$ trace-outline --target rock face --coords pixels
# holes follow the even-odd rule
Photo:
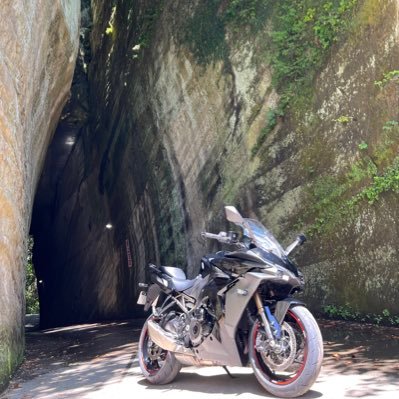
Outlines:
[[[0,9],[1,26],[0,31],[0,169],[1,182],[0,197],[0,390],[7,381],[14,368],[22,359],[24,344],[23,330],[24,320],[24,264],[26,257],[26,246],[33,200],[47,148],[68,95],[74,68],[78,42],[79,0],[34,1],[4,0]]]
[[[114,3],[92,0],[91,58],[87,77],[89,116],[81,117],[71,153],[61,167],[55,168],[56,152],[49,156],[39,191],[52,200],[36,202],[33,222],[36,247],[35,264],[41,280],[42,320],[45,326],[92,319],[131,316],[136,311],[137,283],[145,279],[147,262],[178,264],[192,276],[196,273],[201,255],[209,248],[198,239],[200,231],[226,229],[223,217],[223,204],[236,204],[246,215],[260,218],[286,245],[303,228],[310,233],[310,242],[297,257],[308,280],[306,299],[314,310],[325,304],[350,304],[361,312],[398,311],[397,229],[397,192],[398,106],[397,65],[399,58],[398,31],[398,3],[394,1],[357,1],[351,30],[342,36],[335,38],[303,91],[297,91],[282,113],[279,107],[283,99],[281,88],[273,82],[276,71],[269,63],[271,21],[257,28],[257,34],[237,34],[231,19],[234,13],[224,14],[227,2],[207,1],[175,2],[118,1]],[[322,37],[313,45],[322,49],[326,38]],[[310,21],[313,17],[310,11],[305,17]]]
[[[38,201],[32,226],[40,224],[39,229],[34,228],[36,255],[34,262],[43,285],[41,292],[41,322],[46,326],[85,320],[127,316],[136,311],[137,283],[145,279],[145,269],[148,262],[178,264],[192,275],[198,270],[198,262],[205,248],[197,239],[211,219],[221,219],[223,210],[219,189],[224,162],[234,165],[234,169],[225,171],[230,179],[230,189],[234,191],[241,182],[236,178],[237,170],[244,179],[245,160],[249,158],[240,123],[240,91],[247,97],[246,90],[265,101],[265,108],[275,102],[276,94],[270,90],[270,73],[261,74],[250,66],[241,73],[239,64],[249,53],[237,53],[230,72],[225,75],[222,62],[204,72],[202,66],[196,64],[189,52],[185,55],[173,44],[173,32],[167,23],[175,9],[167,10],[159,31],[150,26],[146,27],[158,45],[144,53],[139,43],[140,33],[130,28],[136,24],[140,25],[146,16],[140,14],[141,4],[133,2],[133,6],[120,3],[114,8],[101,2],[93,2],[92,58],[88,74],[90,98],[90,126],[81,132],[59,180],[57,194],[52,206],[53,218],[45,225],[41,224],[47,209]],[[248,88],[255,78],[259,81],[257,88]],[[181,19],[188,11],[181,2]],[[149,15],[156,12],[153,8],[141,12]],[[104,33],[111,25],[114,30],[109,34]],[[44,193],[46,182],[39,191]]]

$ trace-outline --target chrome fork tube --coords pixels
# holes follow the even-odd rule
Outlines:
[[[255,303],[258,310],[258,313],[261,319],[263,326],[264,326],[267,338],[272,342],[270,343],[275,343],[275,340],[268,321],[266,316],[262,301],[260,294],[257,291],[254,295],[254,297]]]

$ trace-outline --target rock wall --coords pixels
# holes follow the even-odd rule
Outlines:
[[[314,95],[305,115],[296,115],[290,123],[299,141],[294,157],[302,166],[305,181],[300,189],[291,183],[291,190],[284,189],[283,202],[265,205],[264,211],[270,214],[278,224],[284,226],[285,218],[281,216],[288,206],[293,212],[294,217],[303,217],[312,223],[311,247],[305,249],[298,259],[304,266],[308,282],[306,300],[316,309],[325,304],[349,305],[355,312],[381,314],[384,309],[392,314],[399,314],[397,282],[399,278],[398,260],[398,190],[395,181],[399,179],[398,158],[399,131],[396,124],[399,119],[399,87],[396,79],[385,78],[398,68],[399,56],[399,4],[395,1],[382,2],[366,0],[358,13],[358,25],[351,38],[337,48],[315,82]],[[298,197],[298,189],[301,193],[299,206],[292,206],[292,200]],[[343,121],[343,116],[348,116],[348,122]]]
[[[247,90],[246,74],[250,73],[249,79],[259,78],[258,87],[250,90],[257,96],[265,99],[265,105],[275,102],[276,93],[266,93],[270,82],[270,74],[261,75],[255,70],[230,72],[225,76],[221,62],[202,75],[203,67],[195,63],[188,51],[185,56],[173,43],[173,32],[167,22],[175,12],[175,6],[167,10],[160,29],[147,28],[154,34],[153,41],[159,45],[151,49],[140,50],[140,24],[145,16],[140,14],[141,3],[119,3],[115,6],[92,1],[93,27],[91,35],[91,61],[88,69],[90,121],[88,127],[80,130],[72,151],[61,171],[54,200],[37,199],[33,221],[35,248],[34,264],[43,283],[40,288],[42,325],[47,326],[89,320],[127,316],[139,311],[134,305],[137,295],[137,282],[145,279],[145,269],[148,262],[179,264],[192,275],[197,271],[199,258],[206,246],[198,242],[199,232],[205,229],[207,220],[222,217],[222,203],[214,201],[220,183],[220,145],[225,148],[224,156],[233,164],[235,159],[248,158],[246,146],[242,147],[243,133],[239,127],[241,115],[238,100],[239,90]],[[57,151],[50,148],[47,163],[39,191],[42,197],[47,197],[49,182],[54,174],[54,159],[58,159]],[[230,170],[231,184],[235,185],[235,170]],[[247,55],[236,53],[237,64]]]
[[[246,28],[237,31],[228,3],[209,0],[201,2],[117,1],[107,3],[92,0],[91,60],[88,69],[89,116],[87,126],[81,129],[57,183],[56,198],[49,205],[53,211],[43,228],[36,232],[40,242],[49,242],[46,253],[37,248],[35,264],[44,279],[42,316],[46,326],[91,319],[131,316],[136,311],[137,283],[145,278],[147,262],[178,264],[192,276],[196,273],[201,255],[210,248],[198,239],[200,231],[224,229],[223,204],[236,204],[246,215],[258,217],[286,244],[301,230],[309,231],[310,241],[297,257],[308,280],[306,299],[313,309],[329,303],[350,304],[361,312],[380,312],[385,309],[398,314],[398,296],[394,282],[398,281],[396,204],[398,92],[396,71],[398,60],[398,1],[358,0],[351,16],[350,29],[327,44],[322,36],[314,45],[326,49],[302,90],[296,90],[282,111],[283,83],[276,84],[276,67],[271,67],[274,43],[271,39],[274,6],[270,6],[255,34]],[[40,221],[45,209],[38,201],[36,221]],[[313,17],[310,11],[303,18],[310,21]],[[252,21],[251,14],[238,14]]]
[[[78,41],[79,7],[80,2],[76,0],[38,1],[30,2],[15,0],[3,0],[0,10],[0,105],[0,175],[2,184],[0,190],[0,387],[1,391],[17,364],[21,361],[24,347],[24,265],[26,257],[27,234],[29,229],[33,199],[49,142],[56,126],[63,106],[67,98],[74,68]]]

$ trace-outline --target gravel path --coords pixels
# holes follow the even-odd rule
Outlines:
[[[188,399],[203,398],[205,392],[208,398],[266,398],[271,396],[261,389],[250,370],[246,368],[228,368],[237,378],[231,379],[221,367],[197,368],[185,367],[173,383],[163,386],[151,386],[142,378],[136,357],[138,340],[141,323],[133,321],[90,324],[41,331],[37,331],[33,326],[27,334],[27,347],[26,360],[13,378],[7,391],[0,395],[0,399],[9,399],[114,398],[120,399],[136,397],[141,399],[152,398],[159,395],[166,399]],[[397,399],[399,390],[399,329],[380,328],[349,323],[320,321],[325,343],[325,356],[321,374],[312,389],[302,398],[323,398],[327,399],[352,398],[366,398]]]

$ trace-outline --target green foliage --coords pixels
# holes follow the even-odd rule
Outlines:
[[[287,106],[298,92],[303,92],[304,85],[313,79],[314,74],[325,58],[331,45],[348,29],[353,10],[359,0],[280,0],[276,2],[269,0],[231,0],[227,2],[220,0],[204,0],[196,5],[193,15],[184,26],[183,41],[201,66],[220,60],[225,60],[230,53],[226,40],[226,30],[241,34],[259,32],[271,19],[272,32],[261,31],[265,41],[270,43],[265,61],[271,64],[273,72],[272,81],[280,96],[280,102],[275,109],[268,112],[266,122],[251,153],[253,157],[257,154],[263,142],[276,125],[278,116],[283,116]],[[348,123],[353,119],[347,115],[336,119],[340,123]]]
[[[357,3],[357,0],[342,0],[338,1],[314,0],[279,0],[277,7],[276,18],[274,24],[274,31],[272,35],[273,47],[271,63],[273,70],[273,81],[277,87],[287,86],[287,81],[297,84],[312,78],[312,74],[322,61],[328,49],[348,28],[352,11]]]
[[[6,326],[2,323],[0,326],[0,392],[2,392],[7,386],[16,368],[23,360],[24,351],[24,347],[23,343],[15,339],[15,330],[7,330]]]
[[[265,126],[261,131],[260,135],[258,137],[256,145],[252,148],[252,157],[254,157],[258,152],[261,146],[270,132],[274,129],[277,124],[278,120],[278,117],[283,115],[283,111],[279,108],[272,108],[268,110],[266,117],[266,122]]]
[[[225,23],[229,25],[233,30],[242,32],[242,27],[249,26],[253,32],[255,32],[264,26],[271,8],[270,0],[230,0],[225,10],[223,19]]]
[[[378,169],[375,163],[368,157],[364,157],[359,160],[352,165],[351,166],[349,171],[345,177],[348,182],[348,186],[353,186],[353,182],[354,183],[371,180],[370,179],[378,174]]]
[[[343,27],[344,19],[345,14],[351,11],[356,4],[356,0],[341,0],[340,2],[328,1],[323,4],[320,14],[314,13],[315,16],[313,29],[316,37],[322,48],[326,49],[336,40]]]
[[[346,124],[352,121],[353,118],[349,116],[341,115],[343,116],[338,117],[335,121],[342,124]]]
[[[331,175],[320,176],[308,187],[306,207],[303,211],[303,217],[297,228],[305,229],[310,236],[315,234],[326,233],[345,220],[346,222],[356,215],[360,204],[366,202],[371,205],[378,201],[382,194],[388,192],[399,193],[399,158],[398,154],[399,144],[399,123],[393,119],[383,125],[378,143],[371,147],[365,142],[361,142],[357,147],[364,153],[359,153],[358,160],[351,165],[345,172],[335,176]],[[366,155],[365,150],[368,150]]]
[[[382,79],[374,82],[375,85],[381,88],[393,81],[395,81],[399,83],[399,70],[392,70],[384,74]]]
[[[322,309],[326,316],[330,318],[337,318],[347,320],[357,320],[361,313],[354,311],[354,309],[347,304],[343,306],[329,305],[325,305]]]
[[[26,282],[25,287],[26,309],[26,314],[39,313],[39,303],[37,290],[36,277],[32,260],[33,237],[29,237],[28,244],[28,249],[26,261]]]
[[[382,311],[382,315],[385,317],[389,317],[390,315],[390,314],[389,310],[385,309]]]
[[[297,93],[304,92],[304,86],[311,82],[317,69],[325,58],[331,45],[338,40],[340,36],[347,31],[352,12],[358,0],[337,0],[333,1],[319,0],[281,0],[275,4],[275,11],[273,17],[273,29],[271,36],[270,62],[273,72],[272,80],[273,84],[279,92],[281,97],[278,107],[280,116],[284,115],[285,109]],[[262,130],[256,145],[252,150],[252,154],[257,152],[266,135]],[[345,124],[353,119],[349,116],[342,116],[336,121]],[[266,126],[266,134],[268,130]]]
[[[218,12],[220,4],[220,0],[205,0],[200,2],[196,8],[193,16],[188,20],[184,29],[185,33],[183,39],[186,44],[200,65],[204,65],[216,60],[224,59],[228,53],[228,49],[225,40],[225,27],[223,19]]]
[[[394,120],[392,120],[385,122],[382,129],[382,133],[380,136],[379,142],[374,151],[373,158],[375,162],[378,166],[389,166],[392,162],[398,152],[399,146],[399,126],[398,122]]]
[[[328,175],[320,177],[316,180],[309,193],[309,205],[308,209],[304,214],[304,218],[306,219],[313,216],[313,223],[308,227],[307,232],[308,236],[312,236],[316,233],[319,233],[334,225],[338,218],[344,217],[347,213],[347,209],[342,206],[342,199],[345,195],[348,189],[348,185],[347,182],[341,182],[333,176]]]
[[[307,233],[311,236],[317,233],[327,232],[331,228],[339,224],[342,220],[351,218],[358,206],[362,201],[366,201],[370,204],[374,204],[380,197],[382,193],[387,192],[399,193],[399,157],[397,157],[391,166],[387,167],[380,175],[377,167],[370,158],[365,158],[360,160],[353,165],[348,172],[339,178],[330,175],[321,177],[315,182],[310,190],[308,200],[310,205],[304,213],[304,219],[314,218],[312,224],[308,226]],[[361,190],[357,189],[357,193],[352,193],[359,185]]]
[[[366,150],[368,149],[368,145],[367,143],[363,141],[364,142],[361,142],[358,146],[359,149],[362,150]]]
[[[231,0],[227,2],[220,0],[203,0],[197,4],[192,17],[190,17],[184,27],[183,41],[193,54],[200,65],[205,65],[217,61],[225,59],[228,55],[229,50],[226,41],[226,30],[228,29],[235,34],[241,36],[250,32],[255,35],[267,22],[269,13],[272,9],[271,0]]]
[[[362,313],[356,310],[348,304],[342,305],[336,305],[331,304],[325,305],[322,309],[324,316],[333,319],[341,319],[349,321],[355,321],[371,323],[380,325],[381,324],[391,326],[399,326],[399,315],[391,315],[388,309],[384,309],[380,314],[366,313]]]
[[[391,131],[399,127],[399,122],[394,120],[386,121],[383,127],[383,130],[387,131]]]
[[[373,177],[372,184],[362,190],[355,198],[359,200],[365,199],[371,204],[377,201],[382,193],[390,191],[395,193],[399,193],[399,156],[394,161],[392,165],[381,175],[377,175]]]
[[[204,0],[197,5],[192,16],[187,22],[184,28],[183,40],[201,66],[228,58],[229,50],[225,38],[227,28],[236,33],[256,32],[265,27],[270,18],[273,32],[261,31],[265,41],[271,43],[264,61],[270,63],[273,73],[272,81],[280,95],[280,101],[275,110],[269,111],[265,126],[261,131],[256,144],[252,150],[252,157],[256,155],[265,139],[276,125],[278,116],[283,116],[287,106],[298,92],[303,92],[303,84],[311,81],[315,72],[324,59],[330,46],[347,30],[352,12],[358,0],[280,0],[276,2],[269,0],[231,0],[227,2],[220,0]],[[352,118],[343,116],[337,122],[348,123]]]
[[[112,37],[115,33],[114,23],[116,11],[116,7],[115,4],[112,8],[110,19],[108,23],[108,25],[105,31],[106,35],[112,35]]]

